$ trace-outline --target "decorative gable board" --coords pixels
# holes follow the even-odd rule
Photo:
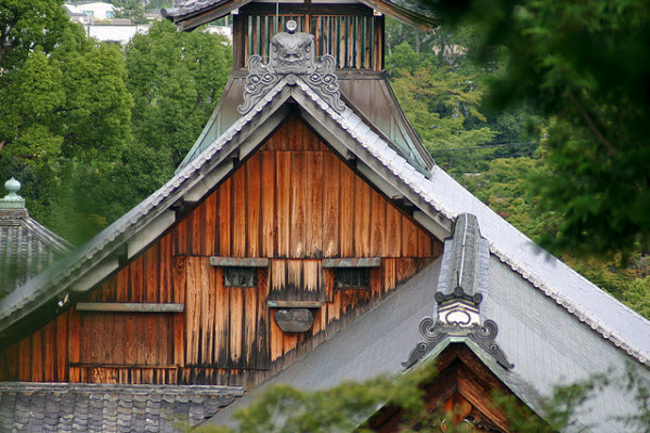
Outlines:
[[[368,184],[296,116],[292,114],[238,169],[146,250],[95,289],[84,301],[100,303],[135,303],[184,304],[183,312],[134,313],[77,311],[73,309],[1,353],[2,380],[131,383],[171,383],[254,384],[287,365],[351,321],[440,254],[442,244]],[[333,268],[323,268],[323,259],[346,258],[379,258],[380,266],[370,269],[370,289],[335,290]],[[224,287],[223,267],[210,264],[210,257],[268,258],[268,267],[256,267],[255,287]],[[293,303],[309,307],[314,319],[311,329],[304,333],[283,333],[272,318],[277,311]]]

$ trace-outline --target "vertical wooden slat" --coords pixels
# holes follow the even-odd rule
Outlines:
[[[261,252],[260,231],[261,189],[261,161],[259,153],[255,153],[249,160],[246,165],[246,170],[247,188],[246,192],[247,200],[247,231],[248,244],[247,257],[259,257]]]
[[[275,156],[273,152],[267,151],[260,152],[261,158],[261,198],[262,202],[261,213],[262,228],[261,231],[262,255],[266,257],[274,257],[275,253],[275,240],[276,236],[275,225],[275,190],[276,186],[275,179]]]
[[[354,233],[355,240],[354,249],[356,257],[368,257],[370,250],[371,212],[371,191],[369,186],[360,177],[355,176],[356,191],[355,210]]]
[[[126,327],[124,317],[123,315],[118,315],[114,320],[113,326],[113,330],[112,345],[109,341],[105,343],[112,346],[112,363],[117,364],[125,364],[124,344],[123,339],[128,337],[126,334]]]
[[[233,178],[234,187],[232,200],[233,202],[233,218],[232,223],[233,227],[232,250],[233,257],[245,257],[246,253],[246,207],[247,203],[246,190],[246,173],[243,167],[234,173]]]
[[[277,201],[276,205],[277,225],[277,257],[289,257],[290,253],[290,229],[291,225],[290,216],[290,199],[291,187],[290,183],[291,177],[290,173],[291,167],[291,152],[276,152],[276,159],[277,181]]]
[[[401,241],[402,230],[401,227],[402,218],[401,213],[393,206],[389,204],[386,211],[386,242],[384,243],[383,254],[384,257],[402,257]]]
[[[257,341],[258,306],[257,297],[257,288],[247,288],[241,290],[244,299],[243,336],[243,362],[242,367],[253,367],[258,364]]]
[[[230,358],[229,336],[230,322],[230,306],[229,289],[223,287],[223,273],[222,268],[218,268],[215,277],[216,293],[215,300],[215,318],[214,339],[216,361],[219,366],[227,366]]]
[[[324,249],[323,253],[324,257],[336,257],[339,253],[339,244],[338,240],[339,218],[340,169],[341,164],[337,157],[331,152],[327,152],[324,156],[324,177],[327,181],[323,182],[324,194],[324,214],[323,237]]]
[[[291,220],[290,231],[290,255],[297,258],[304,257],[305,253],[305,239],[306,199],[305,195],[306,179],[306,156],[304,152],[292,152],[291,159],[291,174],[290,178],[291,196],[291,211],[290,216]]]
[[[385,199],[376,192],[372,190],[371,197],[371,214],[370,250],[369,255],[375,257],[382,256],[384,252],[383,249],[383,245],[387,242],[385,241],[386,227],[386,222],[387,204]]]
[[[171,241],[170,235],[168,234],[161,239],[159,243],[159,258],[160,262],[158,279],[159,295],[159,299],[163,302],[168,303],[173,302],[172,285],[172,278]]]
[[[57,360],[56,353],[56,342],[55,338],[56,334],[56,324],[57,320],[54,320],[46,325],[43,329],[44,339],[44,375],[43,380],[47,382],[52,382],[56,380],[56,364]]]
[[[417,227],[407,217],[403,216],[402,219],[402,228],[403,232],[402,237],[402,249],[404,257],[416,257],[418,252],[417,247]]]
[[[215,225],[217,204],[216,202],[217,198],[217,194],[211,193],[201,206],[205,209],[204,222],[204,227],[202,227],[202,237],[201,235],[202,246],[201,255],[215,255],[215,236],[212,236],[216,229]]]
[[[187,289],[185,310],[186,348],[186,362],[190,364],[195,364],[199,362],[199,349],[201,329],[201,283],[200,262],[198,258],[192,257],[188,257],[186,264],[187,278]]]
[[[355,175],[347,166],[341,166],[340,175],[340,204],[339,235],[340,255],[343,257],[352,257],[354,253],[354,242],[355,213],[357,210],[358,203],[355,202],[356,193],[355,186]]]
[[[186,281],[187,275],[185,267],[186,257],[174,257],[172,262],[173,266],[172,271],[172,279],[173,301],[179,303],[187,304],[186,291]],[[173,331],[174,335],[173,340],[174,364],[181,366],[185,366],[185,331],[184,320],[186,313],[174,314],[173,325]]]
[[[68,311],[59,316],[57,320],[56,329],[56,367],[56,381],[62,382],[69,381],[67,374],[68,368],[67,362],[68,358],[69,340],[69,334],[68,325],[70,312]]]
[[[230,351],[230,364],[234,366],[239,366],[242,361],[243,333],[243,316],[244,312],[243,293],[241,289],[229,289],[230,305],[230,316],[229,329]]]
[[[306,192],[309,205],[307,209],[306,239],[307,243],[306,250],[307,257],[323,257],[323,208],[324,196],[323,191],[324,187],[323,174],[323,152],[317,151],[312,151],[307,153],[307,188]],[[316,145],[319,143],[314,139]]]
[[[231,256],[231,194],[232,178],[228,178],[219,189],[219,213],[218,217],[219,233],[219,255],[226,256]]]
[[[31,365],[32,363],[31,372],[31,381],[39,382],[43,381],[44,366],[43,359],[43,332],[44,331],[40,330],[33,333],[31,337],[32,342]]]

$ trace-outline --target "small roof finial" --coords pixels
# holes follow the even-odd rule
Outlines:
[[[292,20],[288,20],[286,24],[286,29],[289,34],[293,34],[296,30],[298,26],[296,21]]]
[[[8,193],[7,195],[0,200],[0,209],[21,209],[25,208],[25,200],[20,196],[15,194],[20,190],[21,186],[20,182],[13,177],[6,182],[5,182],[4,186]]]

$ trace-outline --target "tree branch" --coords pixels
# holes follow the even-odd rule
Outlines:
[[[582,116],[590,130],[593,132],[598,140],[605,145],[611,155],[615,155],[619,152],[612,144],[609,140],[607,140],[597,127],[589,114],[579,99],[574,95],[570,92],[570,97],[572,101],[576,104]]]

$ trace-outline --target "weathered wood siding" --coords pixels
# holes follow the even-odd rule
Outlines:
[[[183,313],[137,313],[68,311],[37,332],[1,352],[1,380],[143,383],[187,383],[254,384],[308,351],[355,318],[440,253],[441,244],[363,180],[297,118],[290,118],[257,152],[153,245],[92,292],[87,302],[184,303]],[[369,289],[338,290],[334,288],[334,270],[322,267],[322,259],[342,257],[381,257],[381,266],[371,269]],[[313,308],[314,322],[312,329],[304,334],[284,334],[272,319],[276,309],[268,307],[267,301],[322,301],[321,308]],[[224,288],[223,268],[210,265],[210,256],[269,258],[269,267],[258,268],[255,288]]]

